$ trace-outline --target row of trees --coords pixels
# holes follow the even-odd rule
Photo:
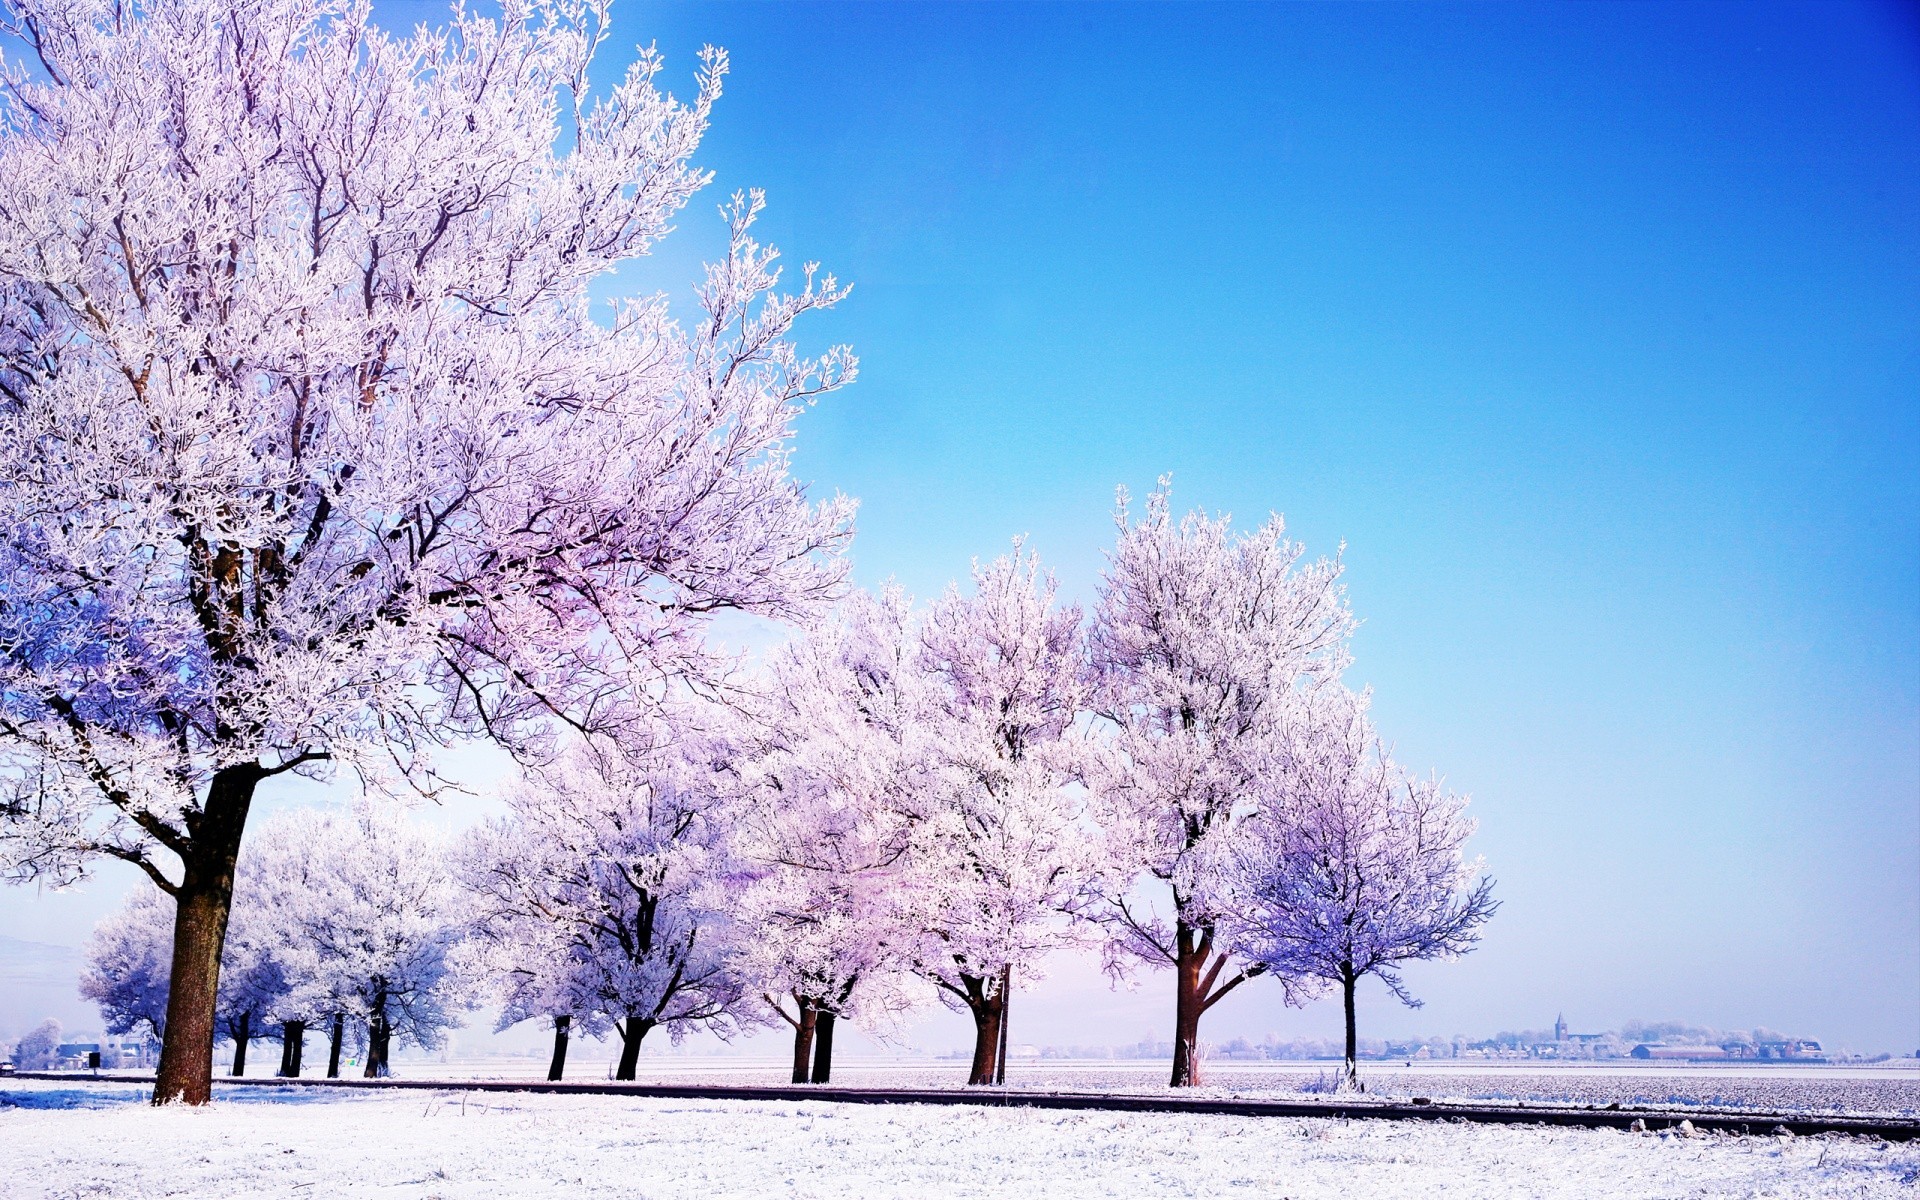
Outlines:
[[[308,1030],[328,1038],[327,1076],[337,1076],[349,1039],[358,1046],[368,1076],[385,1075],[394,1040],[434,1048],[470,1001],[471,989],[455,965],[464,930],[443,841],[388,808],[362,804],[350,815],[298,809],[264,823],[240,862],[232,917],[222,955],[215,1013],[216,1028],[235,1048],[232,1073],[243,1074],[252,1041],[267,1036],[281,1041],[280,1075],[300,1075]],[[171,897],[146,885],[93,932],[80,985],[82,995],[97,1003],[110,1034],[144,1033],[167,1042],[175,911]]]
[[[1345,999],[1349,1073],[1355,1056],[1354,984],[1373,973],[1404,998],[1396,964],[1464,952],[1492,907],[1488,883],[1460,851],[1470,829],[1459,798],[1398,768],[1381,748],[1360,697],[1338,683],[1349,622],[1332,561],[1303,564],[1276,521],[1249,537],[1199,513],[1174,522],[1163,486],[1136,523],[1124,509],[1094,619],[1056,602],[1054,582],[1020,544],[920,612],[896,589],[852,595],[817,629],[774,651],[760,675],[739,677],[730,704],[681,697],[664,702],[651,743],[583,741],[506,792],[508,811],[437,855],[419,834],[366,808],[354,823],[301,814],[271,822],[242,860],[218,1006],[224,1033],[240,1048],[267,1023],[285,1024],[290,1048],[308,1023],[332,1020],[336,1066],[343,1013],[368,1029],[368,1074],[382,1070],[393,1033],[433,1046],[457,973],[490,990],[506,1025],[536,1018],[555,1029],[554,1078],[573,1033],[620,1038],[617,1078],[632,1079],[647,1034],[763,1024],[778,1014],[794,1031],[794,1081],[827,1081],[838,1021],[888,1025],[927,987],[975,1022],[971,1083],[992,1083],[1004,1070],[1004,1026],[1012,982],[1037,980],[1051,951],[1098,944],[1116,975],[1146,962],[1175,972],[1174,1084],[1197,1083],[1200,1016],[1247,978],[1271,974],[1296,1004],[1331,986]],[[102,932],[91,983],[122,1032],[133,1020],[163,1028],[165,898],[153,892]]]
[[[1393,768],[1338,683],[1349,625],[1333,562],[1302,563],[1275,523],[1245,539],[1210,518],[1170,522],[1163,492],[1121,537],[1093,621],[1066,607],[1023,553],[917,614],[896,594],[855,599],[751,687],[702,634],[715,613],[740,611],[813,629],[844,594],[852,501],[812,501],[787,470],[797,415],[855,374],[849,351],[800,352],[794,323],[846,294],[811,266],[783,290],[777,253],[753,239],[757,194],[724,205],[729,240],[682,322],[658,294],[592,311],[590,289],[646,256],[708,176],[692,164],[728,65],[710,50],[685,100],[660,91],[651,50],[608,85],[590,86],[610,22],[603,0],[538,0],[395,38],[345,0],[151,0],[137,7],[12,0],[0,23],[0,874],[68,885],[106,857],[135,865],[164,896],[144,919],[172,927],[156,1102],[208,1100],[223,974],[290,970],[315,936],[229,930],[254,792],[272,778],[356,772],[374,793],[436,793],[435,751],[477,737],[509,750],[528,779],[494,838],[483,941],[516,988],[508,1011],[619,1025],[631,1045],[678,1012],[722,1020],[699,981],[729,922],[782,931],[750,947],[803,1043],[865,1005],[884,1012],[891,978],[925,978],[978,1022],[977,1079],[992,1070],[1007,991],[1051,949],[1100,931],[1116,970],[1143,960],[1176,970],[1176,1082],[1191,1082],[1200,1015],[1248,976],[1270,972],[1294,990],[1464,946],[1491,902],[1465,885],[1458,800]],[[308,1017],[347,1010],[346,976],[319,970]],[[613,928],[627,965],[584,944]]]

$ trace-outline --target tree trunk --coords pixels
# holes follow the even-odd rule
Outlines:
[[[284,1078],[298,1078],[301,1072],[304,1046],[305,1021],[283,1021],[281,1065],[278,1074]]]
[[[205,805],[193,824],[176,899],[176,916],[164,1040],[156,1075],[153,1103],[205,1104],[211,1099],[211,1078],[219,965],[228,926],[236,860],[253,792],[262,774],[257,765],[245,764],[219,770],[210,782]]]
[[[822,1011],[817,1014],[816,1027],[816,1043],[811,1082],[815,1084],[824,1084],[830,1081],[834,1033],[837,1017],[834,1012]]]
[[[798,1015],[794,1023],[794,1046],[791,1082],[795,1084],[806,1084],[809,1080],[809,1069],[819,1012],[810,1000],[796,995]]]
[[[1011,980],[1011,967],[1010,963],[1003,967],[1000,991],[1000,1013],[998,1045],[996,1062],[995,1083],[1004,1086],[1008,1052],[1009,1011]]]
[[[997,990],[998,981],[990,978],[979,979],[961,976],[967,988],[969,1007],[976,1024],[976,1041],[968,1085],[990,1085],[994,1081],[1004,997]],[[989,994],[989,985],[993,985],[993,994]]]
[[[251,1038],[251,1013],[243,1013],[238,1019],[234,1026],[235,1055],[231,1072],[232,1077],[244,1076],[245,1070],[247,1051]]]
[[[629,1081],[636,1079],[638,1054],[645,1036],[656,1023],[651,1020],[646,1020],[636,1017],[630,1017],[621,1025],[622,1039],[622,1049],[615,1076],[616,1080]]]
[[[330,1050],[326,1078],[338,1078],[344,1037],[344,1015],[336,1013],[333,1020],[330,1039]]]
[[[376,989],[375,997],[368,1019],[368,1046],[366,1062],[363,1072],[364,1078],[384,1078],[390,1074],[389,1054],[392,1032],[390,1020],[387,1014],[387,994],[383,985]]]
[[[555,1016],[554,1023],[555,1035],[553,1052],[547,1077],[549,1081],[558,1081],[562,1079],[567,1055],[570,1029],[570,1015]]]
[[[1205,1005],[1203,971],[1210,946],[1204,936],[1196,943],[1194,927],[1182,920],[1176,929],[1176,1024],[1170,1087],[1196,1086],[1201,1082],[1198,1050],[1198,1028]]]
[[[1360,1090],[1357,1071],[1357,1029],[1355,1003],[1356,978],[1352,970],[1344,970],[1342,979],[1345,1023],[1345,1054],[1344,1073],[1340,1088]]]

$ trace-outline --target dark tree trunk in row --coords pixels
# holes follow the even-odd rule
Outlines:
[[[232,1031],[235,1044],[235,1054],[231,1074],[236,1077],[244,1075],[248,1047],[252,1036],[251,1013],[242,1013],[232,1025]]]
[[[305,1030],[305,1021],[288,1021],[283,1023],[281,1060],[278,1076],[285,1078],[298,1078],[302,1070]]]
[[[638,1057],[644,1037],[657,1022],[636,1017],[628,1017],[620,1026],[622,1037],[622,1048],[615,1075],[616,1080],[629,1081],[636,1079]]]
[[[330,1036],[330,1050],[326,1078],[339,1078],[344,1034],[344,1014],[334,1014]]]
[[[204,807],[189,823],[190,841],[183,856],[181,881],[175,895],[176,914],[164,1040],[156,1075],[153,1103],[205,1104],[211,1099],[211,1077],[219,967],[229,920],[236,861],[254,790],[263,773],[256,765],[244,764],[223,769],[212,777]]]
[[[553,1052],[547,1077],[549,1081],[558,1081],[562,1079],[567,1055],[571,1015],[559,1015],[554,1018],[555,1035]]]
[[[1349,967],[1343,971],[1342,979],[1345,1025],[1345,1053],[1344,1074],[1341,1087],[1359,1089],[1357,1069],[1357,1030],[1355,996],[1357,978]]]
[[[1201,986],[1202,957],[1195,949],[1191,928],[1182,922],[1177,932],[1176,981],[1176,1022],[1170,1087],[1196,1086],[1201,1082],[1198,1043],[1198,1028],[1203,1009]]]
[[[804,1084],[809,1081],[809,1068],[818,1017],[818,1011],[811,1000],[796,995],[797,1016],[789,1021],[794,1026],[794,1044],[791,1083]]]
[[[1176,925],[1175,959],[1176,975],[1176,1025],[1170,1086],[1193,1086],[1201,1083],[1200,1043],[1198,1034],[1201,1017],[1216,1003],[1246,980],[1264,970],[1258,966],[1238,970],[1222,984],[1219,977],[1230,962],[1228,954],[1214,952],[1214,935],[1211,927],[1201,927],[1180,919]]]
[[[1011,985],[1011,965],[1007,964],[1003,969],[1000,990],[1001,1006],[998,1048],[996,1061],[995,1084],[1004,1085],[1008,1053],[1009,1010]]]
[[[815,1029],[815,1052],[810,1082],[822,1085],[830,1081],[833,1044],[837,1014],[821,1010],[817,1015]]]
[[[389,1056],[392,1033],[390,1019],[387,1014],[387,994],[382,986],[377,990],[368,1020],[368,1048],[363,1078],[384,1078],[390,1074]]]
[[[999,989],[1000,980],[989,977],[976,977],[961,975],[967,1003],[976,1026],[976,1038],[968,1085],[990,1085],[994,1082],[1001,1038],[1001,1027],[1005,996]]]

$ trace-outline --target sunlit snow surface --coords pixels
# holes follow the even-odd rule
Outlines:
[[[1432,1197],[1911,1197],[1920,1174],[1920,1147],[1849,1138],[1699,1137],[1526,1127],[912,1106],[889,1107],[456,1092],[361,1093],[225,1086],[207,1109],[151,1109],[137,1086],[9,1080],[0,1089],[0,1196],[441,1197],[682,1197],[1101,1196]]]

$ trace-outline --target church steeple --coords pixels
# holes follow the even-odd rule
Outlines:
[[[1563,1042],[1567,1040],[1568,1028],[1564,1020],[1564,1014],[1562,1013],[1557,1016],[1554,1028],[1554,1033],[1556,1042]]]

